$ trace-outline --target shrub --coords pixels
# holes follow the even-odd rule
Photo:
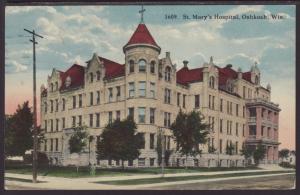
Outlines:
[[[38,152],[37,154],[37,158],[38,166],[48,166],[49,162],[49,160],[46,154],[41,152]],[[23,157],[24,164],[32,164],[33,158],[31,153],[29,154],[25,154]]]
[[[278,165],[285,168],[295,168],[295,165],[292,165],[288,162],[282,162]]]

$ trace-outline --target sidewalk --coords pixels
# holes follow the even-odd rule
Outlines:
[[[219,181],[231,179],[251,178],[256,177],[262,177],[279,175],[290,174],[295,174],[293,173],[274,173],[276,174],[269,173],[271,174],[262,175],[242,176],[231,178],[219,178],[195,180],[177,181],[173,182],[157,183],[150,184],[132,185],[125,186],[113,185],[94,183],[92,182],[102,181],[125,180],[135,179],[152,178],[158,178],[162,175],[142,175],[122,176],[104,177],[82,178],[64,178],[58,177],[38,176],[38,181],[42,181],[44,183],[38,183],[34,184],[29,182],[11,181],[4,181],[10,184],[26,187],[33,187],[51,189],[59,189],[78,190],[82,190],[95,189],[101,190],[125,189],[137,189],[141,188],[150,187],[170,185],[182,184],[202,182],[215,181]],[[166,174],[165,173],[165,177],[195,176],[225,174],[242,173],[265,172],[273,171],[275,170],[244,170],[242,171],[222,171],[210,172],[188,173]],[[5,177],[9,177],[32,180],[32,175],[17,174],[9,173],[5,173]],[[283,169],[287,171],[294,169]]]

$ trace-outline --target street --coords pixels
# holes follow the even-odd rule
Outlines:
[[[146,188],[138,188],[141,190],[216,190],[231,189],[235,190],[252,189],[273,189],[277,190],[288,189],[292,189],[294,185],[296,175],[279,175],[281,176],[266,177],[252,178],[248,178],[236,180],[221,181],[207,182],[202,183],[184,184],[180,184],[165,186]],[[44,188],[39,188],[21,187],[14,185],[6,185],[5,188],[7,190],[48,190]]]
[[[294,186],[294,182],[296,177],[295,175],[279,175],[281,176],[268,177],[252,178],[235,180],[221,181],[209,182],[201,183],[185,184],[169,186],[158,187],[155,189],[160,190],[216,190],[231,189],[236,190],[253,189],[273,189],[277,190],[286,189],[290,189]]]

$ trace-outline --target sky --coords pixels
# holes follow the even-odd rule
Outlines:
[[[279,134],[280,148],[295,149],[295,6],[291,5],[201,5],[186,6],[162,5],[160,6],[145,6],[144,21],[155,40],[162,49],[160,57],[163,57],[168,50],[171,54],[172,62],[176,64],[179,70],[182,66],[182,60],[188,60],[190,68],[201,67],[212,55],[215,64],[222,67],[229,63],[236,69],[240,68],[247,72],[256,60],[261,73],[261,85],[266,86],[269,82],[271,86],[271,100],[280,105]],[[142,7],[135,5],[130,6],[38,6],[6,7],[5,15],[5,114],[13,114],[18,106],[28,99],[32,103],[32,46],[29,35],[23,29],[35,30],[38,34],[42,35],[44,39],[37,38],[37,84],[38,94],[40,94],[40,86],[47,83],[47,78],[53,68],[64,71],[68,69],[73,63],[83,64],[92,57],[93,53],[120,63],[124,63],[124,56],[122,48],[128,41],[140,21],[139,11]],[[218,14],[223,16],[234,15],[268,15],[275,14],[283,16],[283,19],[277,20],[272,19],[266,20],[227,20],[223,19],[199,20],[182,20],[182,14],[191,16],[195,14],[201,16]],[[165,15],[177,15],[177,19],[165,19]]]

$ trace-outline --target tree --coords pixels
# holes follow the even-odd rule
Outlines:
[[[288,157],[290,152],[289,149],[283,149],[281,150],[280,150],[278,154],[279,156],[279,158],[283,159]]]
[[[79,153],[86,147],[87,143],[87,139],[88,135],[86,131],[86,127],[80,126],[75,128],[74,127],[74,132],[69,140],[69,145],[70,153]]]
[[[33,135],[32,129],[33,125],[33,115],[29,106],[29,101],[25,101],[22,106],[18,104],[18,107],[16,111],[12,116],[7,116],[6,118],[5,129],[5,156],[23,156],[25,153],[25,151],[31,149],[33,145],[33,139],[32,135]]]
[[[100,140],[97,144],[97,160],[106,159],[113,160],[122,162],[122,168],[124,168],[124,161],[128,160],[133,160],[137,158],[140,154],[139,150],[144,144],[144,139],[142,134],[136,132],[136,124],[132,118],[128,116],[128,118],[122,121],[116,119],[114,122],[107,125],[100,136]]]
[[[226,154],[231,155],[233,155],[234,147],[231,142],[230,144],[226,146]]]
[[[162,135],[159,133],[158,132],[157,139],[157,144],[156,149],[155,147],[158,156],[157,161],[158,159],[158,165],[161,165],[162,161]],[[169,165],[169,161],[170,157],[173,152],[173,150],[171,150],[165,149],[164,152],[165,150],[164,155],[164,161],[167,167]]]
[[[243,155],[246,161],[247,163],[249,158],[250,159],[253,155],[254,151],[254,148],[249,146],[250,145],[247,145],[244,143],[241,150],[240,150],[242,157]]]
[[[195,156],[201,153],[199,149],[199,144],[203,144],[206,143],[207,139],[207,135],[209,134],[209,129],[210,125],[203,122],[204,118],[204,117],[200,112],[194,111],[191,112],[187,114],[182,112],[182,110],[180,110],[177,116],[175,121],[173,122],[171,126],[171,130],[173,131],[174,139],[178,146],[178,151],[183,155],[185,155],[186,161],[185,160],[186,167],[187,169],[187,159],[188,155]]]
[[[265,156],[266,151],[265,147],[261,144],[258,144],[256,149],[255,149],[253,153],[253,158],[256,166],[257,165],[258,165],[260,160],[262,160]]]

